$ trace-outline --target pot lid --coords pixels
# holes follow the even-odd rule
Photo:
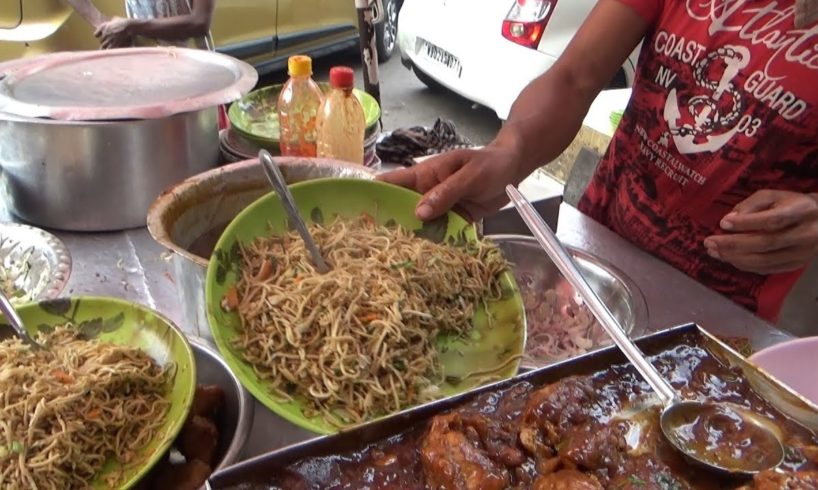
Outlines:
[[[0,65],[0,111],[26,117],[41,117],[62,120],[105,120],[162,118],[180,113],[195,111],[231,102],[240,98],[251,90],[257,82],[258,75],[254,68],[246,63],[228,56],[203,50],[171,47],[155,47],[57,53]]]

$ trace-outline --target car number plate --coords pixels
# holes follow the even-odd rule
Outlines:
[[[462,69],[460,61],[457,57],[445,50],[425,40],[421,40],[419,50],[425,57],[442,65],[455,72],[459,78],[462,72]]]

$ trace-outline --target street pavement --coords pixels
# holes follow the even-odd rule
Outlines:
[[[474,143],[480,145],[489,143],[502,124],[493,111],[477,105],[450,92],[435,92],[429,89],[401,64],[397,51],[389,61],[380,64],[380,83],[384,130],[388,131],[400,128],[420,125],[431,126],[439,116],[450,120],[456,125],[458,133],[464,135]],[[360,57],[357,52],[351,50],[314,60],[314,79],[321,81],[328,80],[329,69],[333,66],[342,65],[353,67],[356,72],[356,86],[363,89],[363,82]],[[282,83],[288,78],[285,72],[278,72],[265,76],[259,83],[264,85]]]

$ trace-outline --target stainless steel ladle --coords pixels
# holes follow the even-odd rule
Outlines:
[[[11,326],[17,336],[33,348],[40,348],[43,347],[31,337],[25,327],[22,320],[5,294],[0,290],[0,310]]]
[[[662,431],[670,443],[693,461],[706,468],[718,473],[736,476],[747,476],[778,466],[784,459],[784,448],[779,437],[779,430],[772,421],[732,404],[683,400],[647,359],[638,347],[630,340],[622,327],[586,281],[572,259],[552,231],[525,197],[514,186],[508,186],[505,190],[532,233],[565,277],[577,291],[608,334],[658,395],[663,405],[660,421]],[[752,437],[739,448],[724,448],[724,440],[714,441],[701,436],[703,432],[717,435],[724,424],[747,428]],[[749,452],[761,448],[753,457],[742,457],[745,446]],[[731,453],[728,457],[716,449],[728,449]]]
[[[288,187],[284,178],[269,152],[262,149],[259,153],[259,160],[266,175],[280,199],[290,220],[295,226],[299,234],[304,241],[307,249],[311,256],[314,265],[319,273],[324,274],[330,270],[319,249],[311,235],[296,205],[293,197]]]

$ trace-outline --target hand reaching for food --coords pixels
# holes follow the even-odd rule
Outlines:
[[[805,266],[818,255],[818,195],[776,190],[760,190],[740,203],[722,219],[720,224],[725,233],[708,237],[704,243],[710,256],[731,264],[739,269],[760,274],[773,274],[796,270]]]
[[[509,201],[504,189],[507,184],[519,184],[523,177],[520,173],[515,153],[507,147],[499,145],[490,145],[478,150],[456,150],[436,156],[414,167],[398,170],[379,177],[380,180],[412,189],[424,194],[416,209],[416,215],[422,220],[426,221],[439,217],[453,208],[470,220],[478,220],[494,213]]]

